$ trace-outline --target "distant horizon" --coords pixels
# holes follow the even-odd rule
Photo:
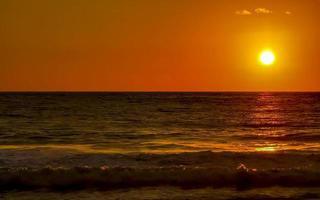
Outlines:
[[[71,90],[73,91],[65,90],[56,90],[41,91],[35,90],[33,91],[0,91],[0,95],[2,93],[320,93],[320,91],[318,90],[308,90],[304,91],[294,90],[288,91],[290,90],[284,91],[279,91],[281,90],[275,91],[254,91],[236,90],[218,91],[220,90],[212,91],[191,91],[193,90],[187,91],[182,91],[184,90],[178,91],[164,91],[166,90],[160,91],[147,91],[139,90],[135,91],[113,90],[115,91],[109,90],[110,91],[104,90],[106,91],[100,90]]]

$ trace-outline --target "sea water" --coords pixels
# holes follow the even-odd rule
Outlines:
[[[317,189],[320,185],[320,93],[224,93],[219,93],[0,93],[0,185],[3,197],[13,199],[22,194],[26,198],[34,199],[35,197],[56,198],[60,195],[76,199],[159,199],[162,194],[171,194],[161,199],[194,199],[194,195],[210,199],[233,199],[237,198],[248,199],[282,198],[293,199],[316,199],[320,197]],[[276,191],[282,191],[283,195],[276,195]]]

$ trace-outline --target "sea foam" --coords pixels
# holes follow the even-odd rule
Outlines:
[[[250,169],[242,164],[232,170],[221,167],[188,167],[184,166],[168,167],[148,167],[144,168],[124,167],[110,167],[106,166],[96,167],[88,167],[88,166],[69,168],[58,168],[46,167],[41,169],[21,168],[12,169],[8,168],[4,168],[0,169],[0,190],[25,189],[51,189],[64,190],[94,188],[106,189],[130,187],[155,186],[161,186],[166,185],[188,187],[235,187],[242,189],[257,187],[282,186],[291,187],[300,187],[298,186],[309,187],[320,186],[320,172],[315,170],[310,170],[298,168],[284,169],[278,168],[266,170]]]

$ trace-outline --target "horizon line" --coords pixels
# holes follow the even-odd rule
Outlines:
[[[167,90],[169,91],[161,90],[12,90],[4,91],[6,90],[1,91],[0,89],[0,93],[320,93],[320,90],[255,90],[203,90],[173,90],[174,91]]]

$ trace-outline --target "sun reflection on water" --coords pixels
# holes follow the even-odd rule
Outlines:
[[[257,147],[255,150],[259,152],[274,152],[278,150],[277,146],[266,146],[264,147]]]
[[[256,125],[256,129],[253,133],[257,139],[255,142],[257,147],[254,149],[257,151],[261,151],[272,152],[276,151],[280,149],[279,145],[275,144],[266,144],[266,140],[272,139],[273,140],[277,138],[282,137],[287,131],[282,127],[285,123],[285,117],[282,111],[281,104],[279,100],[275,94],[271,93],[259,93],[256,98],[256,100],[250,114],[250,123]]]

